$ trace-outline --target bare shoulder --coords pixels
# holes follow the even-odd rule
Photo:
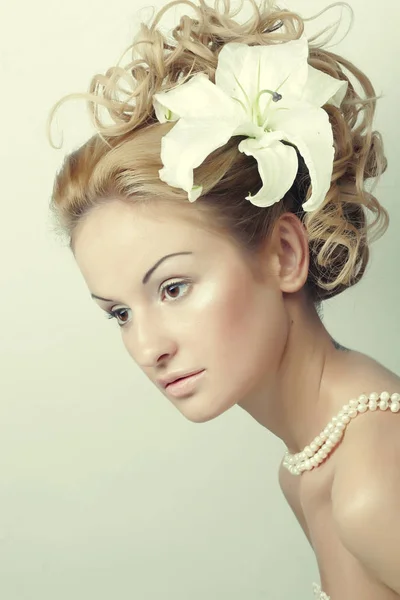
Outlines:
[[[400,493],[400,413],[378,409],[357,416],[349,425],[337,453],[332,490],[332,514],[338,535],[344,545],[376,579],[384,583],[391,589],[400,593],[400,561],[398,553],[398,547],[400,536],[400,514],[398,508]],[[387,386],[379,390],[387,389],[389,393],[400,393],[400,384],[395,388]]]
[[[380,499],[383,493],[387,502],[393,494],[394,481],[400,481],[400,412],[392,412],[389,407],[384,410],[379,408],[359,414],[349,423],[340,445],[335,453],[335,470],[332,488],[332,509],[337,517],[345,511],[350,511],[376,497]],[[374,390],[378,394],[386,390],[390,396],[395,393],[400,394],[400,377],[369,357],[359,354],[360,367],[357,371],[357,380],[363,381],[364,393],[370,393]]]
[[[396,482],[400,487],[400,412],[394,414],[389,410],[384,411],[378,410],[359,415],[350,423],[343,439],[341,447],[337,454],[332,490],[332,509],[336,515],[341,515],[345,511],[353,511],[360,508],[370,501],[380,500],[384,504],[391,500],[398,502]]]

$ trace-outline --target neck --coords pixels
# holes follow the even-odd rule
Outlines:
[[[345,391],[344,381],[351,376],[352,368],[353,352],[335,342],[325,328],[315,310],[311,310],[293,299],[288,299],[288,315],[291,324],[285,346],[280,358],[278,371],[271,380],[271,373],[267,382],[264,381],[258,390],[238,404],[255,419],[283,441],[291,453],[301,452],[327,424],[335,413],[337,407],[346,403],[349,399],[343,395]]]

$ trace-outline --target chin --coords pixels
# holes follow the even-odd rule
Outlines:
[[[206,414],[188,415],[182,412],[183,416],[190,422],[199,424],[201,423],[205,423],[212,420],[217,417],[210,415]]]
[[[223,414],[237,404],[231,401],[222,405],[220,400],[205,402],[201,398],[197,398],[198,402],[193,398],[189,398],[181,404],[175,404],[176,407],[187,420],[194,423],[204,423],[212,420]]]

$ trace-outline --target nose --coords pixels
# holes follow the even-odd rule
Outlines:
[[[136,319],[131,336],[125,341],[129,346],[128,350],[138,365],[143,368],[152,368],[163,362],[167,361],[176,354],[177,348],[176,339],[163,324],[153,319],[146,319],[142,317]]]

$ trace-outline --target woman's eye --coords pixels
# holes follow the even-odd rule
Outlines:
[[[120,324],[119,321],[120,318],[121,320],[121,316],[119,316],[124,314],[122,313],[126,313],[127,315],[127,310],[125,309],[120,309],[118,310],[110,311],[105,314],[105,316],[107,319],[111,319],[116,318],[118,323]],[[123,325],[126,321],[122,320]]]
[[[179,281],[175,281],[167,284],[165,284],[161,287],[161,291],[163,294],[166,290],[168,292],[167,296],[172,300],[177,299],[185,295],[188,292],[180,293],[179,292],[182,288],[186,286],[186,289],[190,284],[187,282]]]
[[[167,284],[162,285],[160,289],[161,292],[164,296],[164,291],[168,302],[178,299],[184,296],[188,292],[189,282],[178,280],[180,281],[174,281]],[[122,327],[128,320],[128,309],[119,309],[115,310],[112,310],[106,313],[105,317],[108,319],[116,318],[118,323]],[[187,291],[181,292],[183,288]]]

